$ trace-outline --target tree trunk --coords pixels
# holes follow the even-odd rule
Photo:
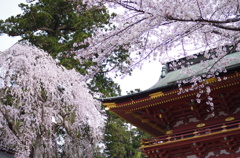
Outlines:
[[[41,151],[42,141],[43,141],[40,135],[38,135],[33,147],[32,146],[32,150],[31,153],[30,158],[43,158],[43,155],[44,151]]]

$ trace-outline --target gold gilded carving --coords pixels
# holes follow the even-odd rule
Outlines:
[[[224,125],[220,127],[224,129],[221,131],[227,131],[226,127],[228,126]]]
[[[167,131],[166,130],[166,134],[172,134],[174,132],[171,130]]]
[[[159,118],[162,118],[162,114],[159,114]]]
[[[206,84],[213,83],[217,81],[217,79],[213,77],[214,78],[205,79],[207,80],[202,83]]]
[[[153,98],[164,96],[164,93],[162,92],[156,92],[158,93],[153,93],[149,95],[152,99]]]
[[[112,102],[114,103],[103,103],[104,106],[109,108],[116,107],[116,103]]]
[[[141,119],[142,123],[147,123],[148,121],[148,119],[142,119],[142,121]]]
[[[222,126],[220,127],[222,128],[226,128],[228,126],[224,125]]]
[[[229,117],[224,120],[226,121],[231,121],[235,119],[234,117]]]
[[[196,126],[196,127],[201,128],[199,127],[204,127],[205,125],[205,123],[201,123]]]

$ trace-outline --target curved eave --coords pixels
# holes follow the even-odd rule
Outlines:
[[[145,96],[151,93],[154,93],[160,91],[164,89],[167,89],[173,87],[177,85],[178,84],[174,83],[164,86],[151,89],[148,89],[140,92],[127,95],[114,97],[103,98],[99,98],[97,99],[103,102],[110,102],[110,101],[112,102],[113,101],[117,103],[117,102],[121,100],[121,101],[124,100],[133,99],[142,98],[140,97]]]

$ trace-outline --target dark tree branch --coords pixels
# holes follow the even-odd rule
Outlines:
[[[214,24],[212,24],[212,26],[223,29],[227,30],[236,31],[240,31],[240,27],[232,27],[220,25]]]
[[[203,17],[200,7],[198,0],[196,0],[199,11],[200,17],[202,18]]]
[[[1,108],[0,111],[4,117],[7,123],[9,128],[18,139],[21,139],[19,137],[19,133],[15,130],[14,126],[14,122],[12,121],[8,118],[8,114],[4,108],[5,112],[1,111],[3,110]]]
[[[145,11],[138,9],[133,6],[129,5],[130,4],[135,4],[136,6],[136,3],[129,1],[125,1],[121,2],[115,1],[114,2],[110,0],[107,0],[114,3],[116,3],[121,6],[129,10],[132,10],[138,12],[145,13]]]
[[[158,45],[153,49],[144,57],[136,63],[134,64],[136,65],[143,61],[143,60],[147,59],[148,55],[149,57],[150,55],[151,54],[158,48],[164,45],[166,45],[172,42],[178,41],[179,39],[183,39],[183,37],[185,37],[198,29],[198,27],[200,28],[204,26],[205,25],[198,26],[198,24],[197,24],[193,26],[181,34],[179,34],[175,35],[175,37],[171,39],[169,39]]]
[[[196,19],[182,19],[173,17],[169,15],[165,17],[166,19],[171,20],[186,22],[204,22],[214,24],[224,24],[238,22],[240,21],[240,18],[234,18],[221,21],[219,20],[220,21],[216,20],[212,20],[200,18]]]
[[[4,31],[6,32],[2,32],[10,36],[18,36],[22,35],[22,33],[18,33],[14,32]]]
[[[40,30],[48,32],[53,32],[53,29],[45,27],[42,27],[37,29]]]
[[[63,26],[60,26],[56,29],[59,30],[65,30],[76,31],[76,28],[74,27],[70,27],[66,25],[61,25]]]
[[[106,40],[114,36],[118,35],[127,30],[133,26],[139,23],[140,23],[146,19],[148,18],[146,17],[142,19],[141,19],[136,22],[129,25],[123,29],[114,34],[110,36],[105,39]]]
[[[206,75],[209,74],[210,74],[211,69],[213,69],[215,65],[227,55],[228,55],[228,53],[233,53],[237,46],[237,44],[234,46],[233,47],[230,51],[229,49],[229,52],[219,58],[218,60],[217,58],[217,62],[216,60],[212,66],[211,66],[206,74]]]

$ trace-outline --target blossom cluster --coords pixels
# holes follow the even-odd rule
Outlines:
[[[39,158],[45,155],[45,157],[52,157],[56,156],[58,152],[62,151],[68,157],[81,157],[84,155],[91,158],[92,151],[91,144],[98,144],[101,140],[103,135],[102,132],[104,125],[104,116],[100,108],[100,102],[94,99],[88,89],[83,77],[74,70],[67,70],[63,67],[58,65],[47,53],[32,46],[17,44],[7,50],[0,53],[0,126],[0,141],[2,147],[12,149],[16,151],[16,157],[29,157],[29,155],[38,155]],[[59,147],[59,142],[55,141],[61,137],[61,150]]]
[[[119,0],[92,0],[85,3],[92,4],[101,3],[116,10],[119,10],[117,16],[110,21],[110,24],[114,25],[115,30],[112,28],[106,31],[101,28],[95,31],[95,36],[85,40],[84,43],[88,43],[90,46],[84,50],[79,50],[78,53],[83,57],[92,57],[92,54],[98,54],[98,56],[93,59],[100,64],[118,45],[129,45],[128,49],[132,54],[133,59],[131,65],[125,70],[140,66],[146,60],[158,60],[163,63],[170,60],[192,54],[201,51],[205,51],[212,48],[216,48],[220,46],[239,43],[240,31],[239,4],[239,0],[223,0],[219,1],[211,0],[198,0],[194,1],[190,0],[175,1],[161,0],[144,0],[146,1],[138,0],[125,1]]]

